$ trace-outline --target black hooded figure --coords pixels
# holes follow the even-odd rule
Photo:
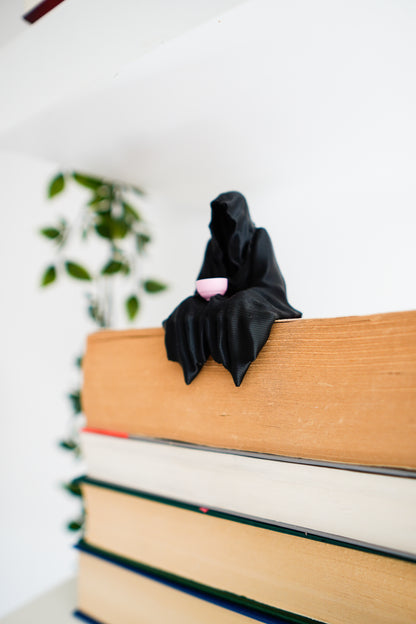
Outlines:
[[[228,277],[228,289],[224,296],[216,295],[207,301],[196,293],[183,301],[164,322],[167,359],[181,363],[187,385],[194,379],[210,355],[229,370],[236,386],[240,385],[250,363],[254,361],[267,340],[273,323],[277,319],[298,318],[302,314],[288,304],[284,279],[277,264],[269,235],[264,228],[256,228],[250,217],[247,202],[239,192],[228,192],[221,195],[211,203],[212,213],[210,228],[212,236],[207,246],[203,263],[198,278]]]

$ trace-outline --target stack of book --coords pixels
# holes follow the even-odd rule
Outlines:
[[[85,535],[80,548],[78,615],[87,621],[111,624],[149,623],[320,622],[331,624],[351,624],[375,622],[408,624],[416,622],[416,311],[360,317],[276,322],[268,341],[238,389],[224,368],[210,360],[190,386],[185,385],[179,365],[166,360],[162,330],[106,331],[90,336],[84,361],[83,405],[88,424],[82,435],[89,475],[82,482],[87,515]]]

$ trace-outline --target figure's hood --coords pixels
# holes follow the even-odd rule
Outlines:
[[[232,191],[219,195],[211,204],[212,214],[212,218],[209,226],[211,231],[213,243],[218,246],[222,253],[225,261],[230,263],[233,268],[238,268],[245,259],[248,248],[255,230],[255,226],[251,219],[247,203],[244,197],[240,192]]]

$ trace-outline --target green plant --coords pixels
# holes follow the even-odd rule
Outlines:
[[[145,193],[135,186],[93,177],[78,172],[59,173],[49,182],[48,195],[50,199],[62,194],[71,182],[89,190],[89,198],[71,221],[61,217],[53,224],[40,229],[40,234],[53,245],[55,254],[52,262],[44,269],[41,280],[41,287],[48,287],[64,276],[89,285],[85,296],[86,312],[98,328],[112,327],[115,305],[120,299],[128,320],[133,321],[139,313],[141,300],[144,293],[153,294],[163,291],[167,286],[156,279],[142,277],[139,270],[140,258],[144,255],[151,240],[150,232],[135,203]],[[79,386],[69,393],[68,397],[74,417],[69,436],[60,442],[60,447],[79,456],[79,432],[82,415],[81,390]],[[84,244],[95,241],[100,241],[102,259],[98,267],[92,269],[74,257],[74,245],[80,242]],[[71,495],[82,496],[78,480],[63,485]],[[83,513],[80,518],[69,523],[68,529],[79,530],[83,524]],[[82,355],[76,359],[75,365],[81,370]],[[121,295],[121,281],[125,287]]]

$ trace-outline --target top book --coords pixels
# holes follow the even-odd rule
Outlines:
[[[82,400],[88,428],[127,435],[152,437],[220,448],[320,461],[412,469],[416,469],[416,311],[329,319],[302,319],[277,321],[263,350],[249,369],[241,386],[235,387],[231,377],[223,367],[210,359],[191,385],[186,386],[179,364],[168,361],[165,353],[163,329],[125,330],[106,330],[89,336],[83,365],[84,381]]]

